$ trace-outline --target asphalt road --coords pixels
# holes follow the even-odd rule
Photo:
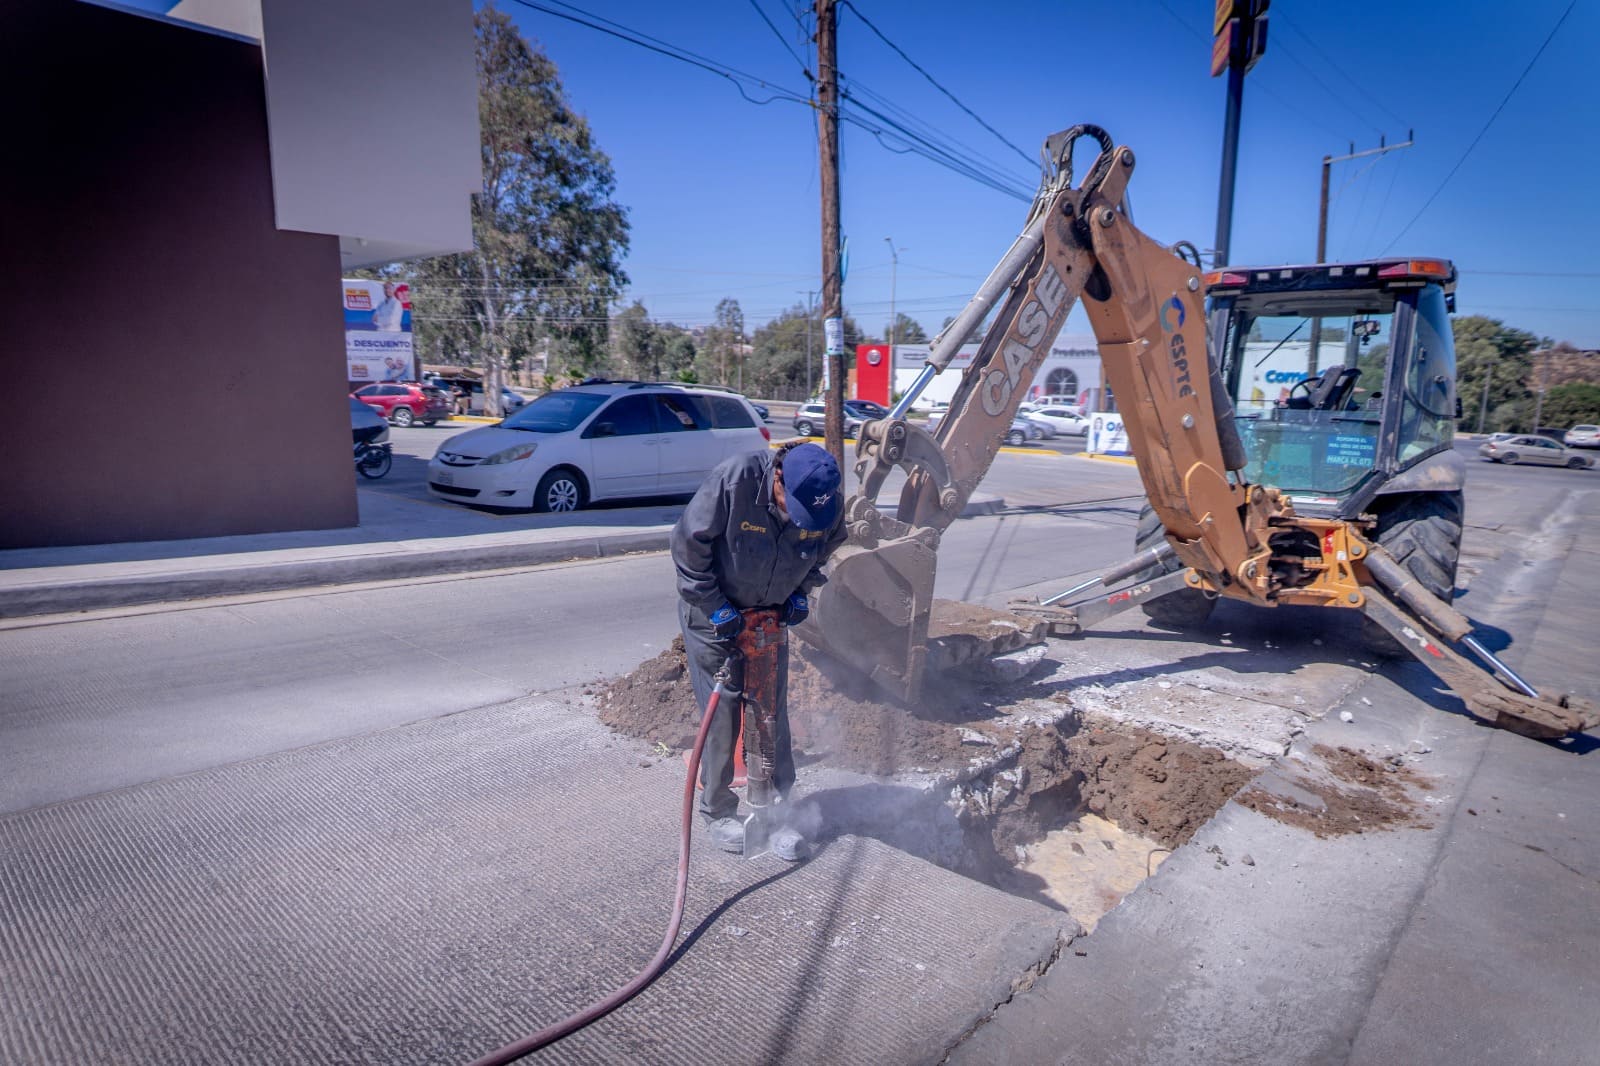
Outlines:
[[[1348,706],[1361,732],[1343,732],[1337,715],[1312,724],[1327,742],[1429,740],[1443,819],[1428,835],[1357,837],[1334,849],[1278,826],[1272,852],[1253,844],[1259,864],[1213,865],[1209,843],[1232,848],[1259,816],[1235,810],[1099,928],[1080,956],[1066,954],[1041,984],[1006,1007],[1027,1024],[985,1026],[963,1047],[966,1061],[1190,1061],[1359,1062],[1579,1061],[1595,1047],[1593,1014],[1582,1007],[1594,980],[1593,887],[1600,875],[1581,803],[1599,786],[1592,747],[1561,750],[1473,726],[1438,696],[1419,666],[1364,675],[1344,656],[1337,618],[1293,623],[1243,608],[1219,614],[1210,637],[1231,633],[1229,649],[1146,630],[1129,614],[1100,642],[1062,643],[1061,657],[1092,656],[1079,676],[1096,688],[1132,685],[1129,703],[1159,701],[1156,678],[1212,672],[1224,687],[1268,669],[1286,688],[1302,687],[1311,715]],[[661,553],[520,571],[284,593],[241,602],[108,612],[0,631],[0,813],[17,826],[58,817],[47,805],[94,796],[61,816],[92,823],[95,811],[120,811],[135,834],[169,796],[190,795],[202,811],[208,773],[275,788],[268,766],[326,763],[294,786],[317,790],[346,760],[436,731],[463,733],[442,748],[471,763],[475,732],[577,727],[538,699],[623,673],[667,644],[675,630],[671,563]],[[1470,463],[1462,605],[1536,682],[1600,696],[1589,640],[1600,590],[1588,528],[1600,506],[1600,473]],[[940,554],[939,594],[998,603],[1014,593],[1051,589],[1125,558],[1140,497],[1136,472],[1121,464],[1007,453],[985,487],[1006,495],[1006,512],[953,525]],[[408,838],[424,809],[371,783],[345,799],[381,835]],[[611,802],[610,781],[563,783],[587,764],[630,773],[628,759],[600,746],[539,782],[526,816],[535,818],[548,788]],[[611,874],[606,901],[555,895],[574,909],[623,910],[643,929],[660,920],[654,895]],[[182,838],[127,852],[131,870],[176,861],[172,891],[186,890]],[[1366,680],[1330,706],[1315,679],[1332,668]],[[470,845],[464,831],[427,843],[452,860]],[[310,847],[297,821],[281,837],[284,856]],[[414,868],[398,866],[386,892],[412,893]],[[903,978],[874,988],[920,1003]],[[582,961],[584,973],[621,963],[605,952]],[[338,795],[316,791],[318,812],[342,810]],[[356,880],[371,856],[327,874]],[[353,894],[349,922],[379,906]],[[431,914],[426,894],[403,897],[416,914]],[[448,929],[437,950],[456,951],[461,930]],[[452,998],[438,1009],[454,1018],[471,1008]],[[492,927],[493,914],[475,917],[465,932]],[[280,876],[247,863],[241,877]],[[673,1047],[696,1047],[694,1035],[676,1033]],[[497,864],[470,851],[470,870]],[[1321,674],[1293,662],[1323,657]],[[420,1061],[389,1048],[387,1061]],[[345,1046],[335,1032],[319,1050]],[[1280,646],[1270,656],[1241,646]],[[828,884],[870,884],[844,875]],[[448,431],[413,430],[429,441]]]
[[[17,629],[0,635],[0,686],[8,695],[0,735],[0,811],[13,811],[298,746],[566,688],[625,672],[666,645],[676,630],[671,560],[657,554],[488,575],[468,575],[355,588],[283,593],[224,607],[184,604],[162,612],[104,612],[70,624]],[[1054,591],[1127,557],[1143,492],[1131,466],[1031,454],[1002,454],[983,489],[1003,496],[1009,508],[997,516],[958,522],[944,536],[936,591],[940,596],[999,604],[1016,594]],[[1468,525],[1494,532],[1497,543],[1539,535],[1539,516],[1554,513],[1573,489],[1600,486],[1600,473],[1473,462],[1469,466]],[[446,431],[414,429],[403,447],[413,450]],[[1478,565],[1469,552],[1462,565],[1466,576]],[[69,733],[58,728],[63,718],[77,724]]]

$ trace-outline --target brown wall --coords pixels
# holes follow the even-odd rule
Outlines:
[[[275,229],[260,51],[257,46],[86,4],[61,0],[0,0],[0,107],[7,116],[0,176],[0,377],[6,400],[0,434],[0,548],[194,537],[355,525],[357,517],[344,372],[338,238]]]

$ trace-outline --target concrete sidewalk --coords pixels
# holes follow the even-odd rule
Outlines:
[[[351,528],[181,540],[0,551],[0,619],[187,599],[515,567],[664,549],[681,504],[589,510],[570,514],[497,515],[449,504],[417,501],[374,490],[358,489],[359,525]]]
[[[418,500],[358,487],[359,526],[348,528],[153,542],[0,550],[0,620],[165,602],[529,566],[666,549],[683,504],[676,502],[597,508],[569,514],[497,514],[443,502]],[[999,496],[974,495],[963,516],[991,515],[1006,506]],[[885,496],[884,513],[894,515],[894,508]]]

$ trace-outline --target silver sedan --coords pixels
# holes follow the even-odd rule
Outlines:
[[[1502,439],[1491,439],[1480,445],[1479,454],[1486,459],[1508,465],[1522,463],[1561,466],[1577,469],[1591,468],[1594,464],[1594,458],[1545,437],[1528,435],[1524,436],[1508,436]]]

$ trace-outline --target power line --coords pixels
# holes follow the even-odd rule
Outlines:
[[[840,6],[849,9],[876,35],[908,64],[963,111],[987,131],[1009,147],[1031,165],[1037,164],[1037,160],[1008,140],[963,103],[876,27],[850,0],[843,0]]]
[[[857,78],[843,78],[849,91],[862,94],[872,100],[886,112],[897,117],[902,124],[917,130],[931,143],[944,146],[950,154],[964,156],[968,162],[980,165],[995,172],[1008,173],[1003,166],[930,123],[923,120],[867,86]],[[1034,180],[1031,169],[1029,178],[1021,184],[1031,187]]]
[[[1380,254],[1386,254],[1428,209],[1465,162],[1543,54],[1576,5],[1577,0],[1572,0],[1507,93],[1449,172],[1412,219],[1401,229]]]
[[[1307,113],[1299,107],[1290,102],[1260,80],[1262,76],[1257,73],[1255,83],[1267,96],[1313,125],[1341,140],[1347,139],[1346,133],[1335,131],[1316,117]],[[1213,40],[1195,29],[1185,18],[1180,15],[1164,0],[1154,1],[1176,22],[1192,36],[1209,46]]]
[[[765,105],[780,99],[815,107],[813,99],[711,59],[558,0],[548,1],[577,14],[570,14],[534,0],[512,0],[521,6],[579,24],[728,79],[749,102]],[[1005,187],[984,171],[981,164],[968,160],[954,162],[939,153],[948,149],[910,131],[889,117],[877,114],[878,124],[843,113],[839,117],[869,130],[887,150],[898,151],[882,140],[885,135],[893,136],[908,146],[903,151],[916,154],[998,191],[1032,202],[1031,191],[1025,196]],[[745,92],[745,81],[774,94],[765,100],[757,100]],[[865,111],[873,113],[871,108],[856,104]]]
[[[1276,47],[1286,58],[1300,68],[1317,85],[1358,121],[1368,126],[1381,135],[1384,131],[1358,112],[1348,101],[1344,95],[1337,92],[1329,86],[1306,64],[1280,41]]]
[[[800,57],[763,10],[756,0],[750,0],[751,5],[795,61],[800,65],[802,72],[808,81],[813,80],[813,76],[805,60]]]
[[[763,106],[779,100],[810,105],[810,98],[774,84],[763,78],[743,72],[680,47],[631,29],[621,24],[556,0],[550,0],[578,14],[571,14],[532,0],[512,0],[521,6],[590,28],[662,55],[699,68],[729,80],[747,101]],[[745,89],[745,81],[774,94],[765,100],[754,99]]]
[[[1275,11],[1272,21],[1287,28],[1298,36],[1332,69],[1390,118],[1406,128],[1411,128],[1411,124],[1400,118],[1377,97],[1366,89],[1359,81],[1348,74],[1307,35],[1285,19],[1283,11]]]

